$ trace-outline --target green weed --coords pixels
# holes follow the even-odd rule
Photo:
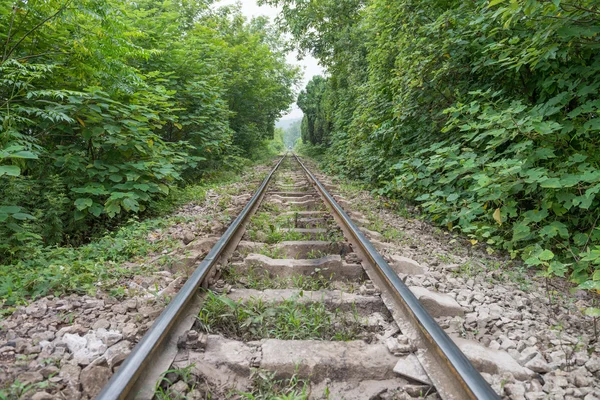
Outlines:
[[[253,383],[253,387],[251,392],[237,392],[235,393],[245,399],[254,400],[304,400],[308,399],[308,395],[309,389],[308,382],[300,379],[295,375],[289,379],[275,379],[276,373],[258,369],[252,371],[251,379]]]
[[[265,338],[273,338],[287,340],[332,340],[345,341],[359,338],[361,326],[358,320],[347,319],[345,315],[328,311],[323,303],[311,303],[305,304],[298,302],[294,299],[289,299],[279,303],[268,303],[259,298],[244,302],[235,302],[224,296],[220,296],[208,291],[203,307],[198,316],[197,321],[201,329],[208,333],[219,332],[233,338],[246,341],[257,340]]]

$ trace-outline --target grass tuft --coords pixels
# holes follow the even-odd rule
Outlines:
[[[235,302],[227,297],[208,292],[197,320],[201,329],[208,333],[219,333],[238,340],[249,341],[270,338],[286,340],[323,340],[346,341],[358,339],[362,330],[357,313],[353,315],[352,319],[348,319],[345,314],[328,311],[323,303],[302,304],[293,299],[289,299],[279,303],[272,303],[266,302],[261,299],[254,299],[244,302],[240,301]]]

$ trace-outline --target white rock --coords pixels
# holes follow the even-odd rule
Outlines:
[[[80,350],[85,348],[87,343],[87,339],[76,334],[65,333],[62,338],[62,341],[66,344],[68,348],[71,353],[75,353]]]

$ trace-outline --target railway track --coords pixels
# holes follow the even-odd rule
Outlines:
[[[154,398],[157,386],[160,393],[170,392],[183,398],[241,398],[234,393],[248,392],[263,384],[292,398],[294,393],[317,399],[398,399],[423,397],[449,399],[498,399],[497,395],[355,225],[337,201],[297,157],[288,155],[280,160],[234,222],[214,246],[97,398],[102,399]]]

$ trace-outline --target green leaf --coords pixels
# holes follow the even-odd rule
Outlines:
[[[600,317],[600,308],[589,307],[584,311],[584,315],[595,318]]]
[[[81,211],[92,206],[93,202],[94,201],[90,198],[79,198],[74,203],[77,209]]]
[[[505,1],[507,0],[491,0],[489,4],[488,3],[488,8],[490,8],[494,6],[504,2]]]
[[[136,212],[139,211],[139,204],[135,199],[127,198],[122,201],[122,203],[124,208],[128,211],[132,211]]]
[[[595,281],[589,280],[583,283],[578,286],[578,289],[587,290],[600,290],[600,281]]]
[[[555,256],[553,252],[549,250],[543,250],[538,256],[539,259],[543,261],[548,261],[554,258],[554,256]]]
[[[114,218],[115,216],[121,212],[121,207],[118,203],[114,202],[112,202],[105,206],[105,210],[107,214],[110,218]]]
[[[548,178],[540,183],[540,186],[543,188],[561,188],[561,180],[558,178]]]
[[[35,218],[35,217],[29,214],[25,213],[16,213],[12,215],[13,218],[17,220],[34,220]]]
[[[450,194],[447,198],[447,201],[452,202],[459,198],[459,195],[455,193]]]
[[[89,209],[88,211],[93,215],[96,217],[99,217],[102,213],[104,209],[103,208],[101,205],[94,203]]]
[[[30,151],[18,151],[20,152],[13,153],[9,155],[9,158],[31,159],[38,159],[38,155]]]
[[[581,180],[579,175],[578,175],[568,174],[570,175],[566,175],[560,179],[560,185],[563,187],[572,187],[578,184]]]
[[[8,165],[6,166],[0,166],[0,177],[4,175],[13,176],[19,176],[21,172],[21,170],[18,166]]]
[[[16,206],[0,206],[0,213],[11,214],[20,212],[22,209],[22,207]]]

